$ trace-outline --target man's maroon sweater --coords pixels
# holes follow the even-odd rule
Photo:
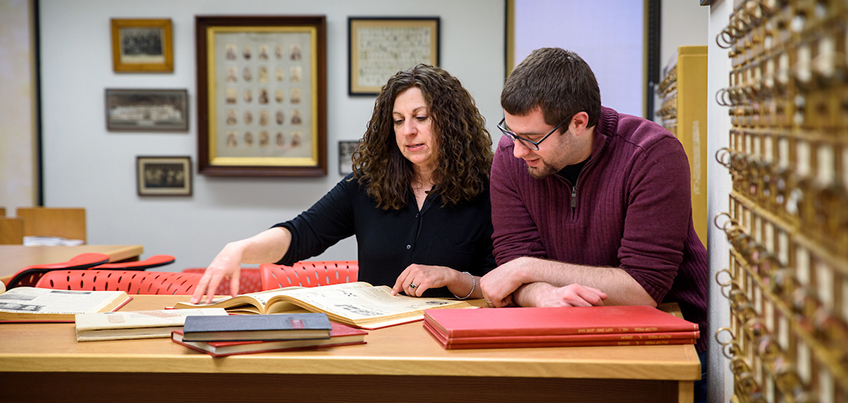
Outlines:
[[[699,324],[702,335],[696,346],[698,351],[706,350],[708,269],[706,251],[693,226],[689,164],[680,141],[659,125],[641,118],[618,113],[610,108],[604,108],[594,133],[592,153],[574,185],[558,174],[537,180],[529,175],[524,161],[513,156],[513,143],[507,136],[502,137],[495,155],[491,177],[494,254],[499,265],[523,256],[528,256],[590,266],[620,267],[635,279],[657,302],[678,302],[686,319]]]

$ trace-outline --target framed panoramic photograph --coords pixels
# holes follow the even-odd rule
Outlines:
[[[196,16],[196,32],[198,79],[198,174],[219,176],[325,176],[327,163],[326,126],[326,22],[324,16],[268,16],[244,17]]]
[[[438,66],[439,60],[439,17],[398,18],[384,17],[349,17],[348,22],[349,36],[349,95],[377,95],[389,78],[399,71],[407,69],[421,63]]]
[[[105,89],[106,119],[107,131],[165,131],[184,132],[188,131],[188,99],[187,90],[169,89]]]
[[[173,72],[173,53],[172,24],[170,19],[111,19],[111,23],[113,58],[113,68],[115,72]]]
[[[136,170],[137,174],[137,187],[139,196],[192,196],[192,164],[189,156],[168,157],[164,156],[137,156]]]
[[[352,169],[352,158],[353,154],[360,143],[359,141],[338,141],[339,171],[339,175],[345,176],[353,172]]]

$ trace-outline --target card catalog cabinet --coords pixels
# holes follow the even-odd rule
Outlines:
[[[730,171],[732,182],[728,211],[714,218],[715,225],[725,233],[730,250],[730,261],[714,278],[731,306],[730,322],[714,335],[734,375],[734,400],[740,402],[848,402],[848,213],[848,27],[848,2],[841,0],[736,0],[727,27],[715,38],[719,46],[729,49],[731,68],[727,85],[715,95],[717,103],[727,107],[731,121],[728,146],[718,151],[715,158]]]

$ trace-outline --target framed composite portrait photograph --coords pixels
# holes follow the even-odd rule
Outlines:
[[[377,95],[389,78],[399,71],[408,69],[420,63],[439,66],[439,35],[440,17],[395,18],[391,17],[348,17],[348,45],[349,61],[348,65],[349,81],[349,95]]]
[[[262,16],[250,17],[196,16],[196,29],[198,84],[198,174],[218,176],[325,176],[327,164],[326,123],[326,22],[324,16]]]
[[[115,72],[174,72],[173,55],[172,23],[170,19],[113,19],[111,21],[111,28],[113,56],[113,68]]]
[[[184,132],[188,131],[188,95],[186,89],[105,89],[106,121],[107,131],[163,131]]]
[[[190,156],[137,156],[136,170],[137,174],[137,190],[139,196],[192,196],[192,165]]]

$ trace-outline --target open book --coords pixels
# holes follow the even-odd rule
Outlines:
[[[376,286],[363,282],[356,282],[308,288],[300,287],[290,287],[213,300],[211,304],[178,303],[174,308],[218,307],[227,309],[230,313],[252,313],[261,314],[299,312],[323,312],[333,321],[367,329],[374,329],[423,319],[423,310],[428,309],[453,308],[473,308],[465,301],[440,298],[420,298],[390,294],[391,288],[387,286]]]
[[[79,291],[50,289],[27,287],[17,287],[8,290],[0,295],[0,321],[25,322],[74,322],[76,314],[104,312],[114,312],[132,299],[123,291]]]

